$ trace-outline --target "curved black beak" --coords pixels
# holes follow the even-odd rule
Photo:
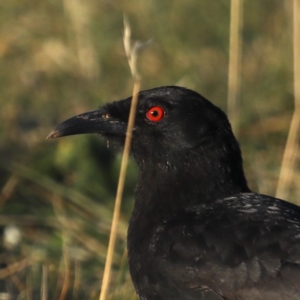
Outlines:
[[[112,134],[125,135],[126,131],[127,124],[117,119],[111,117],[108,112],[104,109],[100,109],[81,114],[68,119],[60,124],[53,130],[49,134],[46,139],[51,139],[65,136],[81,134],[92,133],[103,133]]]

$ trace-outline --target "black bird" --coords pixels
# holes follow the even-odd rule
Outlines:
[[[128,254],[131,276],[137,293],[141,300],[189,300],[254,299],[267,300],[300,299],[300,207],[272,197],[251,192],[248,186],[244,175],[240,148],[232,132],[230,124],[226,116],[222,111],[196,92],[181,87],[169,86],[140,92],[131,148],[135,160],[139,168],[139,176],[135,196],[135,203],[128,230]],[[87,133],[98,133],[103,136],[111,143],[123,146],[132,97],[108,104],[100,109],[76,116],[58,125],[48,138]]]

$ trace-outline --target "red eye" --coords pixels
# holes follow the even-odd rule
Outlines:
[[[154,106],[147,111],[146,116],[149,120],[153,122],[157,122],[161,120],[164,116],[165,112],[163,108],[159,106]]]

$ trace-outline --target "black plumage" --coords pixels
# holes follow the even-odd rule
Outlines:
[[[272,197],[251,192],[247,185],[243,170],[241,152],[226,116],[221,110],[197,93],[180,87],[170,86],[140,92],[132,143],[132,153],[139,168],[139,176],[135,196],[135,203],[128,230],[128,250],[130,271],[135,288],[141,300],[244,299],[278,300],[287,299],[300,299],[300,207]],[[76,116],[60,124],[48,137],[52,138],[81,133],[99,133],[111,143],[123,146],[131,102],[131,98],[108,104],[101,109]]]

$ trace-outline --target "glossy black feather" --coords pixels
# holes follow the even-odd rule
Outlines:
[[[128,231],[128,251],[130,271],[135,288],[141,300],[181,300],[262,299],[267,300],[300,299],[300,211],[299,207],[284,201],[267,196],[253,193],[248,188],[244,174],[240,149],[226,116],[221,110],[195,92],[177,87],[162,87],[140,93],[137,113],[132,142],[132,153],[139,167],[139,177],[135,195],[136,199]],[[105,128],[98,131],[113,144],[123,145],[125,137],[124,126],[127,122],[131,102],[131,98],[109,104],[95,113],[100,117],[88,132],[93,132],[105,122]],[[74,133],[74,118],[61,124],[51,136],[60,136]],[[158,122],[151,122],[146,116],[147,111],[154,106],[161,106],[165,112],[164,118]],[[87,129],[90,123],[82,121]]]

